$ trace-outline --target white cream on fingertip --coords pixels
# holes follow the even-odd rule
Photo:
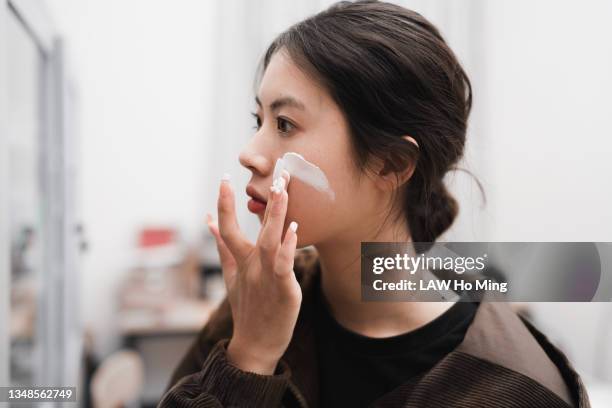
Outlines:
[[[273,191],[279,193],[285,188],[285,184],[286,182],[284,178],[282,177],[278,177],[276,178],[275,178],[271,187],[271,191]]]
[[[281,158],[277,159],[274,170],[273,179],[274,180],[281,176],[283,169],[288,171],[291,177],[295,177],[318,190],[328,194],[333,201],[335,198],[335,194],[330,186],[327,178],[322,170],[317,166],[307,161],[304,157],[297,153],[293,152],[286,152]]]

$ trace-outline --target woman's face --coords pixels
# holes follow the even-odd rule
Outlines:
[[[253,173],[248,188],[255,190],[262,198],[268,199],[276,160],[288,152],[297,152],[324,172],[335,195],[335,200],[293,176],[288,186],[289,200],[285,228],[294,220],[299,224],[298,247],[323,243],[330,239],[350,239],[365,220],[370,220],[380,209],[380,192],[368,177],[359,177],[359,171],[353,162],[348,127],[342,113],[326,90],[307,76],[295,65],[287,54],[281,50],[274,54],[262,78],[256,99],[257,107],[257,131],[240,153],[240,163]],[[263,221],[264,211],[258,211],[257,216]]]

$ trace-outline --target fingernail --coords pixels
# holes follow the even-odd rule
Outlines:
[[[224,173],[221,179],[222,182],[229,182],[231,178],[231,175],[228,173]]]
[[[296,232],[298,227],[298,223],[294,221],[292,221],[289,226],[290,229],[294,232]]]

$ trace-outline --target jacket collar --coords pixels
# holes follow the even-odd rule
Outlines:
[[[483,359],[518,372],[531,378],[549,389],[572,406],[571,399],[577,399],[579,408],[589,406],[587,394],[580,378],[561,351],[551,344],[545,336],[526,321],[522,321],[509,307],[507,303],[493,301],[492,296],[486,293],[468,330],[462,343],[450,354],[461,352]],[[298,280],[302,288],[303,296],[302,304],[292,339],[283,357],[290,367],[295,368],[292,372],[292,383],[290,389],[299,406],[317,407],[319,398],[318,373],[314,327],[316,290],[320,284],[321,267],[315,249],[309,247],[298,252],[294,268]],[[566,384],[571,384],[571,391]]]

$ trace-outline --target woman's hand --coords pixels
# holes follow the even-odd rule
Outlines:
[[[272,375],[279,360],[287,348],[293,333],[302,299],[302,292],[293,270],[297,239],[297,223],[292,222],[283,238],[283,231],[288,203],[288,195],[285,187],[290,179],[289,173],[284,171],[281,179],[275,181],[270,193],[260,233],[254,246],[241,232],[236,219],[234,194],[228,179],[224,177],[220,187],[218,202],[218,226],[208,214],[208,225],[216,240],[233,319],[233,335],[228,345],[227,351],[228,359],[240,369],[266,375]]]

